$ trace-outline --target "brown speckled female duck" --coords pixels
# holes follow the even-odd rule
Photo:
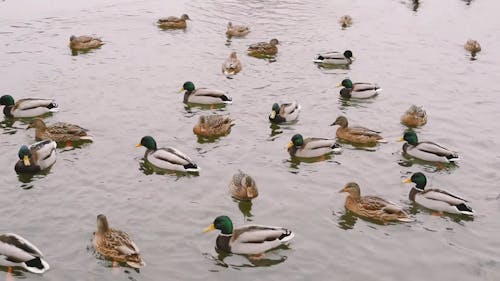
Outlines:
[[[46,126],[43,120],[39,118],[34,118],[30,123],[27,128],[35,128],[35,138],[37,141],[44,140],[52,140],[56,142],[86,141],[93,141],[92,136],[88,135],[87,130],[77,125],[66,123],[59,122],[54,124],[50,126]]]
[[[387,142],[384,138],[378,134],[381,132],[371,130],[366,128],[357,126],[358,127],[348,127],[348,122],[347,118],[343,116],[339,116],[331,126],[336,125],[341,126],[337,129],[336,134],[337,138],[347,141],[360,144],[374,144],[380,142]]]
[[[229,185],[232,197],[241,200],[250,200],[256,198],[258,195],[258,191],[257,186],[255,182],[252,177],[246,174],[239,170],[238,173],[235,173]]]
[[[233,120],[228,116],[222,115],[203,115],[199,117],[198,123],[194,126],[193,131],[196,135],[207,137],[212,137],[223,136],[229,134],[231,127],[235,124]]]
[[[414,105],[412,105],[404,114],[401,118],[401,123],[406,126],[411,127],[419,127],[425,125],[427,122],[427,117],[426,112],[422,107],[418,107]]]
[[[158,19],[157,23],[160,28],[170,29],[183,29],[187,27],[187,25],[186,20],[190,20],[189,16],[187,14],[183,14],[180,18],[173,16]]]
[[[271,39],[269,43],[265,42],[261,42],[253,44],[248,47],[248,55],[258,57],[264,57],[273,56],[277,54],[278,50],[277,46],[280,42],[276,39]]]
[[[70,38],[70,42],[69,46],[72,50],[77,51],[82,51],[101,47],[104,44],[100,38],[98,38],[90,36],[82,35],[84,36],[76,36],[72,35]]]
[[[250,32],[250,30],[247,26],[239,25],[232,25],[232,23],[230,22],[228,22],[226,34],[229,37],[242,37],[246,35]]]

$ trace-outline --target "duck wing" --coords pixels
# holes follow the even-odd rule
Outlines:
[[[230,244],[231,250],[233,253],[248,254],[256,254],[263,253],[269,250],[277,247],[289,241],[294,237],[294,233],[287,229],[281,227],[277,227],[257,225],[248,225],[250,226],[245,226],[234,229]]]
[[[53,104],[55,100],[51,99],[30,98],[24,98],[26,99],[21,99],[16,102],[13,108],[13,110],[19,109],[20,110],[27,110],[39,107],[47,107]]]
[[[336,143],[337,142],[333,139],[317,138],[306,138],[304,141],[304,145],[302,146],[306,149],[312,149],[310,150],[325,148],[332,148]]]
[[[296,101],[295,101],[291,103],[285,103],[280,106],[280,113],[278,113],[282,116],[290,115],[294,113],[295,111],[300,109],[300,107]]]
[[[380,88],[377,84],[371,83],[354,83],[353,86],[353,90],[358,92],[367,91],[371,91],[380,89]]]
[[[377,136],[382,132],[373,130],[363,127],[359,126],[355,126],[353,127],[348,127],[349,131],[349,133],[351,133],[355,135],[362,135],[373,136]]]
[[[163,148],[156,150],[153,154],[154,157],[160,160],[166,161],[175,164],[181,165],[183,166],[189,164],[193,164],[193,162],[187,155],[180,151],[172,147],[166,147],[168,148]]]
[[[396,204],[379,197],[375,196],[365,196],[363,197],[362,198],[362,203],[365,209],[368,210],[376,211],[377,210],[381,210],[385,212],[390,214],[402,212],[403,210],[400,206],[396,205]]]
[[[7,260],[18,263],[21,262],[25,262],[31,260],[36,257],[42,258],[43,256],[42,252],[38,248],[22,237],[16,234],[10,233],[0,235],[0,256],[5,256]]]
[[[68,134],[82,136],[86,136],[88,130],[81,127],[77,125],[67,123],[59,122],[48,127],[47,130],[52,134]]]
[[[422,192],[418,195],[425,197],[426,199],[433,200],[442,201],[454,206],[462,204],[468,202],[468,201],[464,199],[454,195],[444,190],[436,189],[427,189]]]
[[[449,150],[435,143],[431,142],[419,142],[416,147],[419,150],[425,152],[431,153],[439,156],[446,157],[451,157],[455,158],[458,157],[456,153]]]
[[[201,89],[197,89],[193,94],[193,95],[198,96],[206,96],[220,98],[226,95],[226,93],[222,91],[218,90],[207,89],[205,88],[199,88]]]

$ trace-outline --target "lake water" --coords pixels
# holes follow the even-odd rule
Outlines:
[[[13,170],[20,145],[34,142],[34,130],[25,131],[27,120],[3,120],[0,124],[0,232],[15,232],[29,239],[43,251],[52,269],[40,277],[17,269],[14,278],[36,280],[419,280],[500,280],[499,168],[500,160],[498,73],[500,53],[499,1],[401,1],[397,0],[349,1],[286,0],[282,1],[235,0],[149,1],[132,0],[50,1],[7,0],[0,3],[0,94],[8,93],[16,97],[55,97],[62,111],[44,119],[50,124],[58,121],[75,123],[91,130],[96,142],[73,150],[59,150],[57,162],[49,172],[28,179],[18,177]],[[291,245],[266,254],[266,259],[254,261],[238,255],[220,255],[214,250],[216,233],[201,233],[221,213],[229,215],[235,224],[252,223],[286,226],[297,233]],[[342,153],[314,163],[292,161],[284,147],[294,133],[318,137],[335,137],[335,127],[328,126],[342,113],[351,123],[379,130],[389,142],[369,152],[346,144]],[[462,160],[457,166],[444,168],[409,162],[401,154],[402,143],[396,142],[405,129],[398,119],[411,104],[423,105],[430,117],[427,125],[417,130],[421,139],[433,140],[459,152]],[[90,242],[98,213],[106,214],[112,226],[127,231],[140,247],[147,266],[139,272],[126,268],[110,268],[110,263],[95,259]],[[418,170],[426,173],[430,186],[441,187],[470,200],[478,215],[472,220],[453,216],[438,217],[408,201],[409,186],[400,181]],[[403,206],[417,218],[414,223],[381,225],[355,218],[344,210],[345,195],[336,193],[349,181],[359,182],[363,194],[379,195]],[[145,149],[133,147],[145,135],[155,136],[159,146],[174,146],[190,155],[202,169],[198,177],[154,172],[142,159]],[[189,79],[198,86],[226,90],[235,102],[220,109],[186,108],[177,90]],[[229,135],[214,142],[200,142],[191,130],[200,115],[212,112],[231,115],[238,122]],[[361,102],[339,100],[337,84],[347,76],[354,81],[378,82],[384,90],[377,98]],[[239,168],[253,176],[260,191],[252,206],[235,202],[228,194],[228,182]],[[303,108],[298,124],[271,128],[267,118],[274,102],[299,101]],[[317,51],[352,49],[356,60],[348,69],[320,69],[311,62]],[[67,45],[71,35],[91,34],[101,36],[106,43],[101,49],[73,57]],[[275,62],[245,56],[247,45],[273,38],[280,39],[279,52]],[[185,31],[165,31],[155,27],[156,18],[187,13],[192,20]],[[243,64],[243,71],[232,79],[223,77],[220,66],[233,50],[237,52]],[[226,46],[225,30],[228,21],[251,26],[251,34]],[[480,41],[483,49],[473,62],[462,46],[470,38]],[[343,31],[337,21],[344,13],[353,16],[353,26]],[[6,278],[5,268],[0,268],[0,279]]]

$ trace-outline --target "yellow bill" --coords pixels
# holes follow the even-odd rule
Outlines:
[[[405,138],[401,137],[396,141],[401,142],[405,140],[403,139]]]
[[[216,229],[214,224],[211,224],[211,225],[203,230],[204,234],[205,233],[212,231]]]
[[[29,157],[28,155],[24,155],[23,160],[25,166],[30,166],[30,162]]]
[[[411,178],[406,178],[408,179],[403,180],[403,183],[411,183],[411,181],[412,183]]]
[[[179,93],[183,92],[184,90],[183,86],[181,89],[180,87]]]
[[[143,145],[139,143],[134,146],[136,147],[141,147]]]
[[[271,119],[274,119],[276,115],[276,112],[273,110],[270,115]]]
[[[342,87],[342,84],[340,83],[335,87],[339,88],[337,87]]]
[[[286,149],[289,149],[294,146],[293,142],[289,142],[286,147],[288,148]]]

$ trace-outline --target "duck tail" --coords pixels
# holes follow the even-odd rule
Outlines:
[[[447,158],[449,162],[455,162],[460,161],[460,159],[458,155],[456,154],[451,154],[453,155],[449,155],[445,158]]]
[[[469,215],[471,216],[475,214],[471,207],[464,203],[457,205],[456,206],[456,207],[460,213],[465,215]]]
[[[342,148],[340,144],[336,143],[334,143],[331,147],[333,151],[334,152],[336,153],[341,152]]]
[[[34,259],[24,262],[23,267],[25,267],[25,269],[33,273],[41,274],[50,269],[50,267],[48,263],[46,261],[39,257],[34,258]]]
[[[385,139],[381,139],[376,141],[379,143],[387,143],[389,142]]]
[[[293,239],[295,234],[290,230],[286,229],[284,229],[284,231],[282,235],[278,238],[283,242],[281,243],[286,243]]]
[[[80,137],[81,140],[94,141],[93,136],[89,135],[84,136]]]
[[[193,163],[189,163],[189,164],[184,165],[184,170],[185,168],[186,172],[199,172],[200,170],[200,169],[197,165]]]

